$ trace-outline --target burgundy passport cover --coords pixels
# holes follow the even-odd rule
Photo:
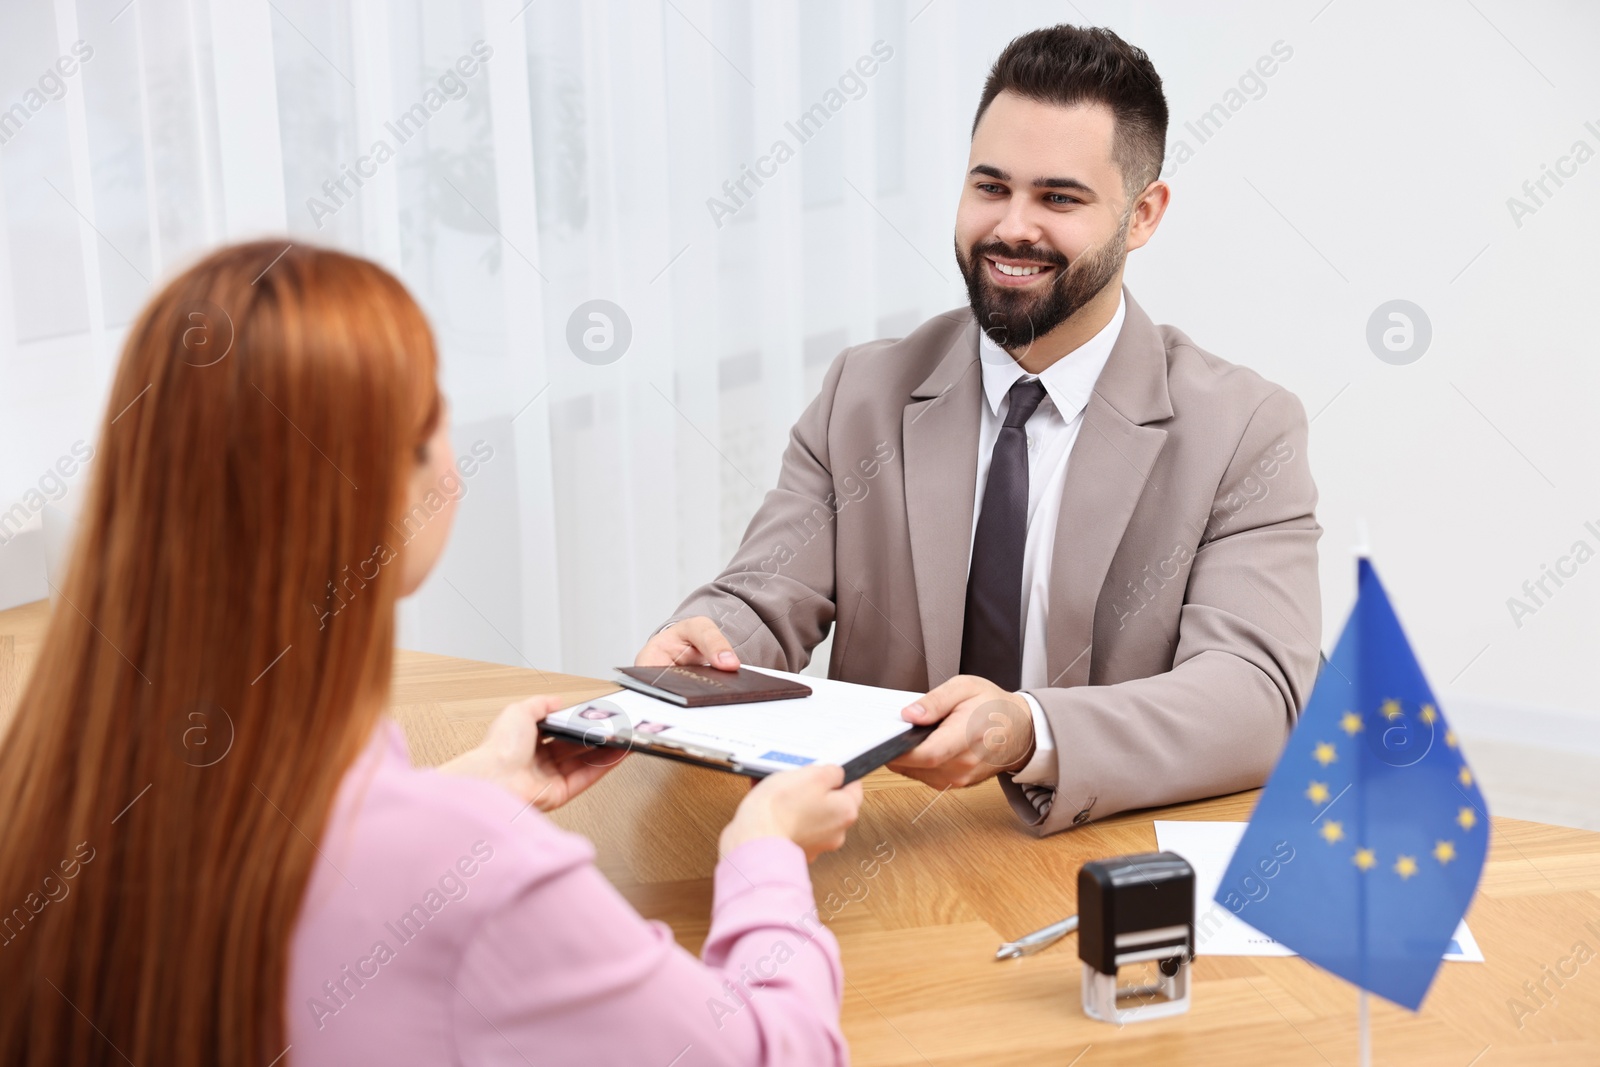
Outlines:
[[[798,698],[812,695],[809,686],[743,668],[730,672],[707,666],[685,665],[666,667],[615,667],[623,677],[621,685],[688,707],[694,707]]]

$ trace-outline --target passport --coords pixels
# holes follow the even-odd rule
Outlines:
[[[806,685],[741,667],[736,671],[725,671],[710,666],[682,665],[663,667],[616,667],[621,685],[658,699],[684,707],[698,707],[810,697],[812,689]]]

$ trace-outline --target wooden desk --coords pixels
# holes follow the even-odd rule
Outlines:
[[[1152,819],[1248,819],[1255,792],[1113,818],[1041,840],[1020,830],[994,783],[944,794],[881,770],[866,778],[867,800],[847,847],[812,867],[818,903],[841,943],[847,980],[843,1024],[857,1065],[1233,1065],[1354,1064],[1356,991],[1298,959],[1200,958],[1195,962],[1192,1009],[1185,1015],[1118,1028],[1084,1018],[1079,1007],[1080,967],[1073,938],[1036,957],[993,963],[995,945],[1074,912],[1076,869],[1085,860],[1155,848]],[[1445,964],[1419,1015],[1372,998],[1375,1064],[1600,1065],[1600,834],[1496,817],[1491,852],[1469,921],[1489,963]],[[697,951],[707,931],[716,836],[748,786],[742,778],[635,755],[554,818],[595,841],[600,867],[643,914],[669,922],[684,945]],[[577,700],[613,690],[605,682],[403,651],[397,661],[393,703],[419,764],[437,763],[476,742],[493,713],[510,701],[536,692],[562,692]],[[46,608],[31,605],[0,614],[0,723],[7,718],[38,644]],[[1523,986],[1543,981],[1554,996],[1534,1000]],[[1537,1013],[1517,1019],[1512,1005],[1519,1000]],[[870,878],[859,867],[883,855]]]

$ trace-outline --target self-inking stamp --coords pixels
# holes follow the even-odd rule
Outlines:
[[[1189,970],[1194,948],[1194,870],[1184,858],[1171,852],[1156,852],[1088,862],[1081,867],[1078,878],[1079,952],[1083,962],[1082,1005],[1087,1016],[1116,1024],[1164,1017],[1189,1010]],[[1136,981],[1121,985],[1118,972],[1129,967]]]

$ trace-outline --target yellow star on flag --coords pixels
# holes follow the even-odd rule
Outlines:
[[[1437,717],[1436,709],[1430,704],[1423,706],[1420,712],[1419,717],[1422,722],[1426,724],[1431,725],[1436,721]]]
[[[1322,782],[1312,781],[1305,794],[1313,803],[1320,804],[1325,803],[1328,799],[1330,794],[1327,784]]]
[[[1448,864],[1456,855],[1453,842],[1442,840],[1438,840],[1432,854],[1441,864]]]
[[[1404,880],[1408,879],[1417,872],[1417,865],[1414,857],[1402,855],[1398,859],[1394,867],[1395,872]]]
[[[1319,832],[1330,845],[1335,843],[1343,838],[1342,822],[1334,821],[1326,821]]]
[[[1360,848],[1356,852],[1353,858],[1353,862],[1358,868],[1364,872],[1373,868],[1377,862],[1373,850],[1366,848]]]
[[[1458,812],[1457,821],[1462,828],[1469,830],[1475,826],[1477,819],[1476,815],[1473,809],[1469,807],[1461,807]]]
[[[1464,764],[1459,771],[1458,779],[1463,786],[1471,786],[1473,782],[1473,777],[1469,769]]]
[[[1335,746],[1327,742],[1319,742],[1315,747],[1312,755],[1324,768],[1336,760],[1336,751]]]
[[[1447,746],[1453,749],[1457,747],[1457,738],[1453,731],[1447,731],[1445,738]]]
[[[1352,736],[1363,729],[1363,724],[1360,716],[1352,711],[1347,711],[1342,717],[1340,721],[1340,725],[1347,733]]]
[[[1389,699],[1384,701],[1379,709],[1386,719],[1391,721],[1402,716],[1401,706],[1399,700]]]

